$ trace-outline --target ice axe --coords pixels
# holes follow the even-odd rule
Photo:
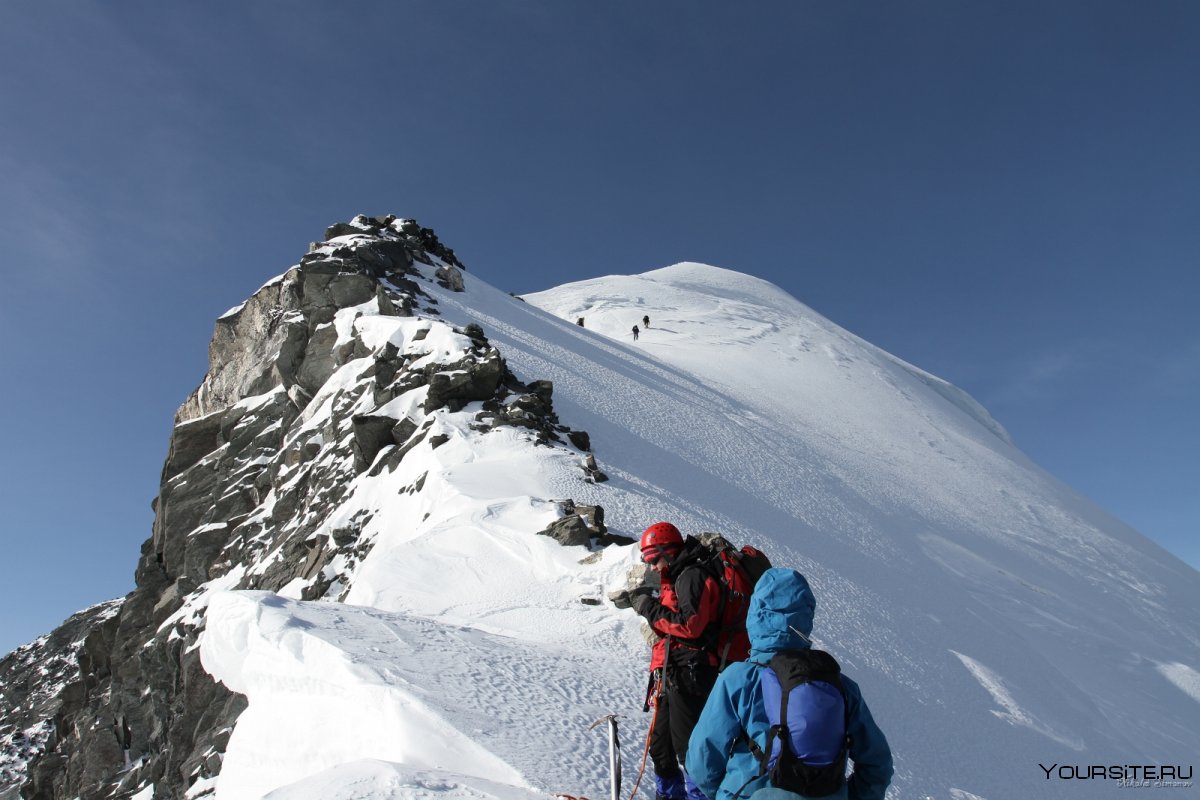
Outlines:
[[[609,755],[610,777],[610,800],[620,800],[622,763],[619,743],[617,715],[609,714],[599,719],[590,726],[588,730],[592,730],[607,721],[609,728]]]

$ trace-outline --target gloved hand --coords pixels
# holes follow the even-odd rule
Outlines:
[[[656,603],[653,597],[653,589],[644,586],[636,589],[629,593],[629,597],[630,605],[636,613],[645,618]]]
[[[622,609],[633,607],[633,600],[635,596],[644,595],[652,595],[654,590],[651,587],[643,586],[632,590],[623,590],[609,594],[609,598],[617,609]]]
[[[616,608],[621,609],[631,608],[631,600],[629,591],[625,590],[620,591],[609,594],[609,598],[613,603]]]

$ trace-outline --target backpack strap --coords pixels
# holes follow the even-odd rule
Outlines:
[[[778,652],[771,657],[770,666],[779,678],[782,690],[789,691],[798,684],[814,681],[828,682],[842,690],[840,677],[841,671],[840,666],[834,657],[825,651],[814,649],[804,649]]]
[[[700,562],[704,570],[714,581],[720,590],[720,598],[714,623],[705,635],[711,639],[711,650],[718,658],[718,672],[722,672],[729,662],[728,655],[736,634],[745,631],[744,613],[740,615],[740,624],[727,625],[726,616],[733,596],[737,595],[743,607],[748,606],[749,596],[736,590],[727,578],[726,573],[727,568],[740,571],[741,553],[722,538],[710,546],[710,554]],[[716,651],[723,631],[728,634],[722,647]]]
[[[701,545],[705,550],[705,556],[697,562],[696,566],[715,582],[719,592],[719,600],[713,621],[700,637],[706,640],[705,649],[709,650],[715,654],[720,630],[723,625],[724,618],[728,603],[729,588],[724,579],[724,570],[719,550],[714,550],[708,545]],[[723,670],[725,661],[724,655],[721,655],[718,671]]]
[[[727,639],[724,646],[721,650],[718,668],[718,672],[722,672],[727,664],[728,658],[728,653],[732,643],[732,639]]]
[[[789,701],[790,690],[785,688],[781,680],[781,694],[779,718],[779,722],[768,729],[765,750],[762,761],[761,772],[766,773],[775,740],[779,740],[781,749],[780,756],[788,747],[789,731],[787,725],[787,713]]]
[[[711,552],[706,545],[699,543],[700,555],[682,566],[675,579],[677,587],[685,574],[695,569],[703,577],[702,585],[711,577],[718,591],[718,602],[713,619],[694,640],[677,639],[678,644],[698,650],[708,654],[719,662],[718,671],[723,670],[725,663],[722,653],[718,652],[718,644],[728,601],[729,590],[723,578],[723,573],[719,557]],[[702,595],[696,598],[697,611]],[[729,648],[725,648],[726,656]]]
[[[733,589],[726,580],[724,560],[720,550],[714,558],[715,563],[715,579],[722,592],[717,614],[717,629],[714,634],[714,643],[719,642],[721,630],[725,627],[725,619]],[[722,672],[727,664],[729,651],[733,641],[732,630],[731,635],[727,637],[719,655],[718,672]]]

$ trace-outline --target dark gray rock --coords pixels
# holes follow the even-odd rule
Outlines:
[[[406,417],[395,424],[391,432],[392,440],[396,445],[403,445],[410,439],[417,429],[416,423]]]
[[[591,531],[595,534],[601,534],[606,533],[607,529],[604,523],[605,513],[603,507],[599,505],[575,505],[575,512],[583,518]]]
[[[61,704],[54,718],[57,735],[53,750],[30,762],[28,780],[22,790],[23,797],[47,800],[80,796],[90,798],[130,796],[144,780],[157,783],[156,796],[181,797],[189,782],[169,768],[170,756],[147,759],[136,771],[125,771],[126,755],[145,753],[156,739],[161,746],[182,754],[200,748],[216,751],[211,737],[223,719],[229,725],[244,708],[244,701],[211,680],[200,666],[193,638],[172,641],[165,635],[144,642],[139,634],[144,620],[133,602],[141,587],[127,599],[119,614],[89,632],[77,660],[79,670],[77,678],[58,694]]]
[[[490,399],[495,395],[506,367],[497,350],[491,349],[484,357],[477,359],[468,359],[452,365],[439,365],[438,370],[429,376],[429,390],[424,407],[426,414],[443,407],[451,400],[470,402]]]
[[[391,272],[406,272],[410,270],[413,264],[412,254],[404,242],[398,240],[376,239],[356,248],[355,255],[375,276],[379,277]]]
[[[215,412],[208,415],[180,423],[172,431],[167,458],[163,469],[162,480],[166,481],[188,469],[221,446],[222,413]]]
[[[378,285],[376,289],[376,301],[381,315],[388,316],[411,316],[412,312],[411,305],[403,298],[398,302],[394,300],[390,292],[382,285]]]
[[[184,550],[181,574],[198,585],[207,581],[213,577],[208,570],[228,541],[233,527],[227,520],[234,515],[226,512],[219,515],[225,519],[200,528],[187,537]],[[247,510],[256,504],[250,503]]]
[[[365,303],[375,296],[378,284],[366,275],[355,273],[333,276],[329,283],[328,289],[332,304],[337,308],[348,308]]]
[[[454,292],[463,292],[465,288],[464,281],[461,270],[454,266],[442,266],[435,273],[435,277],[439,284],[444,288]]]
[[[325,240],[327,241],[336,237],[361,233],[361,230],[347,223],[336,223],[327,228],[325,232]]]
[[[306,339],[304,353],[295,371],[294,380],[310,395],[315,394],[342,363],[334,349],[337,338],[337,333],[333,323],[327,323],[317,327]]]
[[[544,530],[537,533],[541,535],[549,536],[565,546],[571,546],[588,545],[593,535],[586,522],[577,513],[559,519],[552,523]]]
[[[173,576],[183,572],[183,557],[188,535],[205,523],[205,517],[209,512],[213,502],[219,495],[221,476],[218,461],[206,461],[198,464],[165,483],[160,489],[158,500],[158,512],[154,520],[152,541],[157,561],[161,568]]]
[[[316,273],[310,265],[303,267],[305,271],[303,286],[304,293],[301,310],[310,331],[322,324],[331,322],[339,309],[357,306],[375,297],[378,283],[372,276],[357,271],[328,274]]]
[[[584,471],[590,481],[597,483],[608,481],[608,476],[599,469],[594,455],[589,452],[584,461]]]
[[[209,370],[200,386],[196,389],[175,415],[177,424],[227,408],[242,399],[265,393],[282,382],[277,357],[285,340],[296,334],[287,323],[290,315],[299,314],[302,292],[303,274],[297,269],[292,269],[280,280],[265,286],[244,303],[239,313],[218,319],[209,348]]]
[[[285,391],[277,389],[267,400],[252,411],[244,406],[233,406],[224,413],[221,422],[221,438],[229,445],[228,454],[235,457],[247,451],[266,446],[276,449],[282,446],[282,432],[295,418],[297,411]],[[252,452],[251,457],[261,454]],[[273,428],[276,432],[271,434]]]
[[[566,435],[573,446],[582,451],[586,452],[591,450],[590,435],[584,431],[568,431]]]
[[[309,552],[299,574],[300,577],[307,580],[315,576],[324,566],[331,554],[325,548],[329,538],[324,535],[318,535],[304,542]]]
[[[57,738],[56,721],[67,705],[86,695],[85,676],[93,676],[92,690],[100,684],[96,675],[105,671],[105,652],[110,647],[122,600],[101,604],[75,614],[47,636],[22,646],[0,659],[0,795],[15,798],[28,773],[27,763],[45,757]],[[66,758],[50,760],[59,767],[66,765]],[[81,669],[81,661],[89,665]],[[76,687],[67,692],[66,686]]]
[[[395,444],[392,433],[399,421],[391,417],[383,416],[357,415],[352,420],[354,439],[358,461],[357,471],[361,472],[367,469],[374,461],[379,452],[383,447]]]
[[[309,328],[302,321],[282,322],[279,326],[277,350],[269,373],[266,377],[270,378],[270,388],[273,389],[278,386],[291,387],[296,381],[296,375],[302,363],[307,347]],[[240,400],[253,395],[245,395],[236,399]],[[258,388],[262,383],[257,383],[253,388]]]
[[[344,257],[335,257],[330,252],[308,253],[300,259],[300,267],[306,276],[323,275],[331,276],[344,272],[353,268],[353,264]],[[338,251],[344,251],[340,247]]]
[[[357,214],[351,221],[351,225],[355,226],[367,231],[377,232],[383,227],[378,218],[373,217],[363,214]]]

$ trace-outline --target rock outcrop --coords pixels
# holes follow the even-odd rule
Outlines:
[[[204,797],[211,792],[227,741],[246,700],[211,680],[198,659],[208,589],[285,589],[306,600],[343,598],[372,543],[362,535],[368,512],[331,524],[329,518],[359,477],[394,469],[417,448],[437,448],[450,438],[438,424],[443,415],[465,412],[466,426],[479,436],[503,428],[517,429],[534,446],[587,449],[589,437],[562,425],[553,409],[553,388],[548,381],[522,382],[478,324],[459,329],[441,321],[431,289],[464,290],[463,264],[429,230],[408,219],[360,217],[331,227],[292,268],[216,321],[206,377],[178,410],[161,477],[152,534],[142,547],[134,590],[126,599],[78,614],[51,635],[9,655],[0,665],[4,684],[0,799],[50,800],[132,797],[153,784],[154,798]],[[555,534],[565,544],[603,544],[603,509],[582,507],[565,515]],[[400,321],[385,327],[372,322],[382,317]],[[421,491],[424,475],[405,491]]]
[[[0,725],[0,800],[15,800],[19,795],[19,786],[27,780],[27,764],[54,750],[67,731],[69,722],[104,678],[109,668],[108,654],[122,601],[115,600],[78,612],[49,634],[17,649],[0,660],[0,706],[4,711]]]

